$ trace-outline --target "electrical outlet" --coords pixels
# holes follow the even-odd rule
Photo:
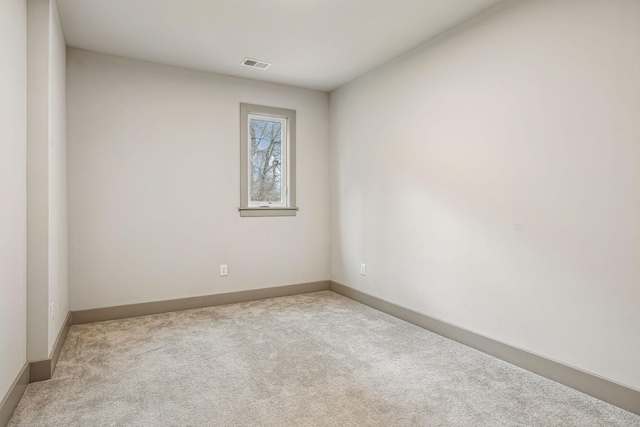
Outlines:
[[[55,313],[54,308],[55,308],[54,301],[51,301],[50,306],[50,322],[53,322],[55,317]]]
[[[222,264],[221,266],[220,264],[220,276],[226,276],[228,275],[228,271],[227,266],[226,264]]]
[[[366,275],[366,264],[362,263],[360,269],[360,274],[364,276]]]

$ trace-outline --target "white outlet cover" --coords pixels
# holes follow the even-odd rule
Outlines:
[[[364,276],[366,275],[366,264],[362,263],[364,264],[361,264],[360,270],[360,274]]]

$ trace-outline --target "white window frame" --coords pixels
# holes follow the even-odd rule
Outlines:
[[[240,131],[241,159],[241,179],[240,204],[239,211],[241,217],[272,216],[295,216],[298,210],[296,203],[295,164],[296,111],[292,110],[241,103]],[[281,202],[263,203],[250,200],[251,167],[250,156],[250,138],[249,125],[252,118],[272,120],[280,122],[282,131],[281,154],[282,158],[281,175]]]
[[[261,120],[265,120],[280,123],[281,127],[281,187],[280,202],[271,201],[267,202],[255,201],[251,200],[251,179],[247,179],[248,191],[248,207],[288,207],[288,181],[289,173],[288,144],[288,122],[287,118],[255,113],[248,113],[247,126],[248,137],[246,143],[249,144],[250,133],[249,128],[252,119]],[[247,156],[248,177],[252,174],[252,169],[251,157]]]

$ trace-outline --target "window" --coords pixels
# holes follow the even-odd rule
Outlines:
[[[239,209],[241,216],[295,216],[297,212],[295,190],[295,140],[296,112],[292,110],[246,104],[241,104],[241,205]]]

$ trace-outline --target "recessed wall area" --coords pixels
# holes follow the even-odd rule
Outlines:
[[[640,285],[640,142],[640,3],[624,1],[511,2],[331,93],[332,280],[469,330],[635,388],[640,389]],[[360,263],[367,263],[367,276],[359,275]]]
[[[55,0],[29,0],[27,4],[28,27],[27,65],[27,170],[27,315],[28,343],[27,356],[30,362],[50,359],[56,339],[63,328],[69,309],[67,246],[67,172],[66,133],[67,125],[66,112],[66,46]]]
[[[329,275],[329,183],[328,94],[320,92],[136,61],[75,49],[68,49],[69,220],[71,309],[78,310],[230,292],[326,280]],[[241,218],[238,211],[240,204],[240,102],[297,110],[297,199],[300,209],[296,217]],[[228,276],[220,276],[220,264],[228,265]]]

